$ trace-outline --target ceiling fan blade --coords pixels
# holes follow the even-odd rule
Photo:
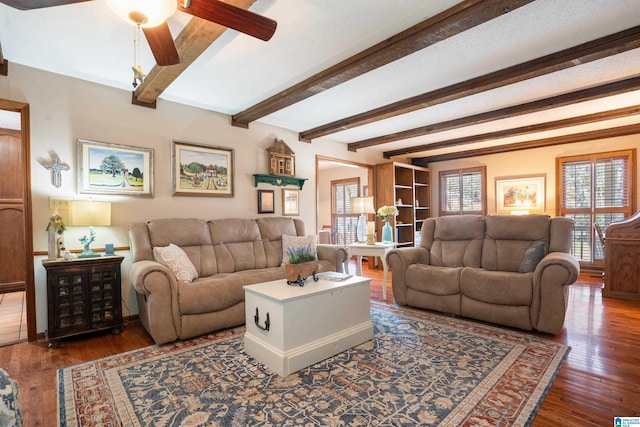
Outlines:
[[[268,41],[273,35],[277,26],[277,22],[268,18],[218,0],[191,0],[190,6],[186,8],[182,7],[181,1],[178,1],[178,10],[216,23],[230,28],[265,41]]]
[[[0,2],[14,8],[22,10],[27,10],[57,6],[78,3],[91,0],[0,0]]]
[[[167,22],[165,22],[155,27],[149,28],[142,28],[156,61],[157,64],[161,66],[174,65],[180,63],[180,59],[172,36],[169,29]]]

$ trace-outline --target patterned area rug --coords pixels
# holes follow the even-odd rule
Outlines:
[[[530,424],[568,351],[566,346],[546,339],[427,312],[372,303],[371,315],[375,326],[375,335],[373,340],[283,378],[273,373],[242,351],[243,327],[172,345],[153,346],[58,370],[59,423],[63,426],[373,426],[525,426]]]

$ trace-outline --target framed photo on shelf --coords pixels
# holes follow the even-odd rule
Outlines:
[[[274,213],[275,211],[274,194],[274,190],[258,190],[258,214],[263,214]]]
[[[108,194],[153,197],[153,149],[91,141],[78,139],[77,144],[77,176],[78,192],[85,194]]]
[[[504,213],[507,212],[545,211],[545,184],[546,174],[541,175],[504,177],[496,177],[496,211]]]
[[[287,189],[282,189],[283,215],[288,216],[295,216],[299,215],[299,190]]]
[[[234,197],[234,149],[173,141],[171,154],[172,160],[172,183],[174,196],[197,196]]]

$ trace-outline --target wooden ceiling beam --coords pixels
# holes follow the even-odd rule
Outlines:
[[[411,159],[411,163],[414,165],[427,167],[430,163],[445,161],[503,153],[530,149],[547,147],[565,144],[582,142],[631,135],[640,134],[640,123],[618,127],[566,135],[523,142],[470,150],[465,150],[457,152]]]
[[[640,114],[640,105],[632,106],[585,115],[554,121],[535,124],[531,125],[474,135],[426,144],[403,149],[395,150],[384,152],[384,157],[388,159],[394,156],[403,155],[425,151],[447,148],[493,140],[525,135],[593,123],[636,115]]]
[[[514,106],[507,107],[478,114],[429,125],[414,129],[372,139],[348,144],[348,150],[353,151],[359,148],[368,147],[398,140],[421,136],[485,123],[501,119],[512,118],[517,116],[539,112],[574,104],[599,99],[633,91],[640,90],[640,76],[623,80],[534,101]],[[384,156],[388,158],[395,156],[409,154],[439,148],[440,142],[433,143],[384,152]]]
[[[180,34],[176,37],[175,44],[180,57],[180,64],[165,66],[155,65],[133,94],[132,104],[139,105],[154,106],[157,99],[172,82],[183,72],[216,40],[226,31],[227,27],[196,17],[192,17]],[[235,6],[247,9],[257,0],[226,0],[226,2]]]
[[[250,122],[287,107],[326,90],[441,41],[530,3],[533,0],[493,0],[489,2],[478,0],[466,0],[351,57],[259,103],[232,116],[233,126],[248,128]]]
[[[2,50],[2,46],[0,42],[0,75],[7,76],[8,76],[8,61],[4,59],[3,53]]]
[[[632,28],[570,48],[465,81],[399,101],[362,113],[338,120],[300,133],[299,139],[307,141],[327,135],[411,112],[523,81],[631,50],[640,47],[640,25]]]

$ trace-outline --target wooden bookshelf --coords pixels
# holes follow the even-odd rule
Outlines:
[[[375,165],[376,191],[376,207],[385,205],[396,206],[400,214],[394,220],[390,222],[393,228],[394,241],[398,247],[407,246],[414,246],[420,243],[416,233],[420,231],[424,220],[431,216],[430,170],[427,168],[394,162],[389,162]],[[383,224],[382,220],[378,218],[378,230],[380,230]]]

